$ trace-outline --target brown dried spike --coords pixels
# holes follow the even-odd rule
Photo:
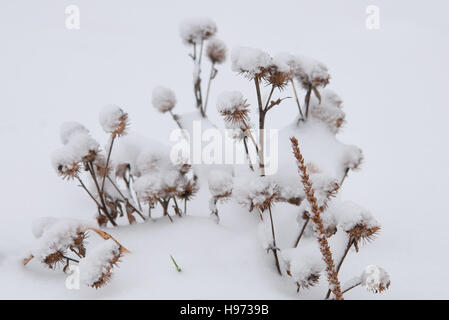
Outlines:
[[[326,268],[327,276],[331,291],[334,293],[336,300],[343,300],[343,295],[341,291],[341,287],[335,267],[331,251],[326,237],[326,233],[323,222],[321,218],[321,211],[318,206],[316,197],[307,173],[307,169],[304,162],[304,159],[300,151],[297,139],[294,137],[290,138],[294,155],[297,160],[299,170],[307,199],[310,204],[313,214],[311,218],[315,225],[318,233],[317,240],[319,244],[321,253],[326,264]]]

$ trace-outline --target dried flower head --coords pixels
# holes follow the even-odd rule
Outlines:
[[[302,289],[308,289],[316,285],[319,281],[319,279],[325,267],[324,262],[317,253],[319,249],[317,246],[315,241],[311,240],[305,240],[300,247],[296,248],[285,249],[280,252],[287,268],[287,274],[292,277],[296,284],[298,293]]]
[[[99,115],[99,120],[102,127],[104,131],[113,135],[114,136],[120,136],[126,134],[126,130],[129,124],[128,114],[119,107],[115,105],[111,105],[104,107],[101,111]]]
[[[220,94],[217,99],[217,109],[219,113],[223,116],[226,122],[242,127],[248,122],[249,118],[249,104],[247,104],[247,101],[240,92],[236,91],[227,91]]]
[[[73,179],[78,177],[80,170],[80,165],[81,159],[74,155],[73,151],[69,146],[65,146],[53,152],[52,157],[52,164],[55,169],[60,176],[64,179],[69,179],[67,180]]]
[[[358,245],[361,241],[365,242],[369,242],[373,240],[377,235],[380,230],[380,226],[374,226],[370,227],[365,223],[361,222],[363,223],[359,223],[350,229],[351,230],[346,231],[350,238],[350,242],[352,240],[356,247],[357,252],[358,250]]]
[[[225,199],[231,196],[233,187],[233,178],[231,174],[223,170],[214,170],[209,173],[208,182],[209,189],[213,197],[220,199]]]
[[[342,160],[345,169],[357,170],[360,169],[364,159],[363,153],[361,149],[355,146],[347,146]]]
[[[206,48],[206,54],[210,61],[214,64],[219,64],[223,63],[226,59],[227,53],[227,48],[225,44],[222,40],[215,38],[213,38],[208,41],[208,44]]]
[[[247,47],[237,47],[232,50],[231,58],[232,62],[232,71],[242,73],[251,79],[256,77],[263,78],[268,69],[272,64],[272,59],[269,54],[261,50]]]
[[[267,83],[272,85],[277,88],[282,90],[288,83],[290,79],[291,75],[291,71],[289,66],[281,60],[276,57],[272,59],[271,65],[267,68],[265,73],[264,78]]]
[[[312,117],[322,122],[329,128],[331,132],[335,134],[339,132],[345,122],[345,114],[342,109],[342,101],[340,97],[332,91],[328,89],[323,89],[320,94],[320,98],[314,97],[310,100],[311,113]]]
[[[76,157],[81,159],[83,163],[87,162],[91,162],[95,160],[97,156],[100,151],[100,147],[99,143],[88,134],[82,132],[77,133],[73,133],[67,146]]]
[[[279,201],[280,192],[279,191],[279,187],[275,180],[267,176],[259,176],[255,173],[251,173],[246,176],[239,177],[235,179],[233,191],[234,197],[236,198],[237,202],[246,207],[251,211],[255,208],[263,211],[273,206],[274,203]]]
[[[214,21],[209,18],[201,17],[197,18],[192,18],[184,20],[180,25],[179,29],[180,35],[184,43],[188,45],[195,45],[200,44],[204,41],[212,37],[217,31],[217,27]]]
[[[44,257],[42,261],[45,264],[51,269],[56,269],[59,265],[63,264],[63,263],[65,259],[62,251],[58,250],[56,251],[51,253]]]
[[[175,94],[171,89],[163,87],[156,87],[153,89],[152,98],[152,103],[153,105],[159,112],[164,113],[168,111],[171,111],[175,106],[177,101],[176,98]]]

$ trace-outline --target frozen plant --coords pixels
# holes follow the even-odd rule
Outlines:
[[[65,180],[77,180],[79,184],[96,204],[98,210],[97,219],[99,225],[103,226],[110,222],[113,226],[117,226],[116,220],[126,212],[129,223],[134,223],[136,219],[132,214],[137,213],[144,221],[145,218],[135,204],[131,196],[126,196],[117,185],[116,176],[111,175],[111,155],[115,140],[125,134],[129,122],[127,113],[117,106],[107,106],[100,111],[99,121],[104,131],[110,135],[105,154],[101,151],[99,143],[92,138],[88,130],[80,124],[73,122],[64,123],[61,127],[60,135],[63,146],[53,153],[52,162],[56,172]]]
[[[79,264],[81,271],[81,275],[87,279],[86,284],[97,289],[105,285],[109,280],[111,275],[112,267],[117,263],[119,258],[130,251],[123,247],[120,243],[107,233],[94,227],[91,223],[72,219],[42,218],[33,222],[33,233],[37,239],[37,243],[24,260],[24,265],[26,265],[34,258],[40,261],[51,269],[56,270],[59,265],[63,266],[63,272],[68,272],[71,263]],[[88,251],[86,246],[86,242],[89,232],[99,235],[105,241],[98,246]]]
[[[159,86],[153,89],[152,98],[152,104],[159,112],[164,113],[168,112],[176,123],[179,128],[182,129],[182,127],[179,121],[179,116],[173,113],[172,109],[175,107],[177,102],[175,94],[171,89]]]
[[[163,210],[163,216],[167,216],[172,221],[169,211],[170,202],[173,201],[173,207],[175,214],[180,217],[187,212],[187,202],[192,199],[198,190],[198,184],[197,177],[194,173],[190,165],[182,161],[178,164],[174,164],[167,158],[151,151],[142,152],[138,160],[138,165],[141,175],[136,179],[135,188],[139,199],[148,205],[149,211],[149,215],[151,218],[151,210],[156,204],[160,204]],[[181,210],[177,200],[184,201],[184,210]]]
[[[358,253],[360,243],[364,241],[371,241],[381,228],[378,223],[369,212],[357,205],[351,202],[344,202],[339,205],[329,208],[328,203],[338,190],[339,186],[335,188],[333,192],[320,195],[315,190],[302,154],[300,150],[298,141],[295,137],[291,137],[291,143],[294,155],[296,159],[300,175],[304,188],[309,209],[302,212],[307,218],[300,235],[295,245],[297,248],[306,225],[310,219],[313,223],[313,236],[317,239],[322,256],[322,258],[326,265],[326,271],[329,284],[329,289],[326,295],[326,299],[330,299],[332,293],[335,299],[342,300],[344,293],[360,284],[369,286],[374,293],[382,292],[390,286],[390,282],[388,274],[381,268],[375,267],[369,268],[370,276],[365,272],[361,277],[351,280],[343,286],[339,282],[338,274],[345,259],[352,245]],[[346,233],[347,243],[342,254],[336,259],[331,250],[328,239],[336,234],[338,231]],[[326,217],[326,213],[331,214],[332,218]],[[370,277],[369,282],[366,278]],[[327,218],[326,224],[324,218]]]
[[[190,55],[193,61],[193,86],[196,105],[197,108],[200,112],[202,117],[206,117],[206,111],[209,98],[209,94],[212,80],[216,77],[218,70],[216,66],[223,63],[226,59],[227,53],[227,49],[225,43],[214,36],[216,35],[217,29],[215,22],[208,18],[193,18],[183,21],[180,25],[180,34],[184,43],[192,48],[192,52]],[[208,58],[211,64],[205,98],[203,98],[202,81],[201,75],[202,69],[202,58],[204,54],[202,51],[206,51],[204,55]]]

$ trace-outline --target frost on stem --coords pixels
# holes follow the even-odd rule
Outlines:
[[[123,250],[121,246],[111,239],[110,239],[103,242],[88,253],[84,259],[80,260],[79,266],[80,268],[81,281],[91,287],[97,289],[105,285],[110,281],[113,269],[120,261],[123,254]]]
[[[212,195],[209,203],[209,207],[211,211],[211,215],[215,215],[219,222],[219,218],[217,206],[217,202],[221,200],[222,201],[229,199],[232,193],[233,187],[233,177],[228,172],[221,170],[214,170],[209,173],[208,182],[209,189]]]
[[[152,103],[153,105],[159,112],[164,113],[168,111],[171,111],[175,106],[177,101],[176,98],[175,94],[171,89],[159,86],[159,87],[154,88],[152,94]]]
[[[212,37],[217,31],[217,27],[214,21],[209,18],[203,17],[197,17],[184,20],[180,25],[179,29],[180,35],[184,43],[187,45],[199,44],[204,41]]]
[[[128,114],[124,112],[121,108],[115,105],[111,105],[104,107],[101,111],[99,115],[99,121],[104,131],[113,135],[114,136],[120,136],[126,134],[126,130],[128,125]]]

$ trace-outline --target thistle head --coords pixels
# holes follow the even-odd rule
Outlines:
[[[222,93],[218,96],[217,103],[217,109],[219,113],[223,116],[225,121],[230,124],[234,126],[244,127],[249,120],[249,104],[247,104],[247,101],[240,92],[236,91],[227,91]]]
[[[180,35],[183,41],[187,45],[196,45],[200,44],[204,41],[214,36],[217,31],[217,27],[214,21],[209,18],[203,17],[197,17],[184,20],[180,25],[179,29]]]
[[[176,98],[175,94],[171,89],[159,86],[154,88],[152,94],[152,103],[155,109],[156,108],[159,112],[164,113],[170,111],[175,107],[177,101]]]
[[[119,107],[115,105],[111,105],[104,107],[101,111],[99,115],[99,120],[102,127],[105,132],[110,134],[114,136],[121,136],[126,134],[126,130],[129,124],[128,114]]]
[[[213,64],[219,64],[223,63],[226,59],[227,55],[227,48],[224,42],[219,39],[215,38],[211,38],[208,42],[206,49],[206,55]]]

